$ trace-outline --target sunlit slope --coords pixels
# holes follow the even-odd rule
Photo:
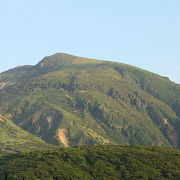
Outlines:
[[[125,144],[156,145],[178,147],[180,143],[180,86],[170,81],[169,79],[135,67],[119,63],[95,60],[73,56],[65,54],[56,54],[52,56],[46,57],[35,66],[30,66],[21,80],[16,81],[14,84],[0,90],[0,109],[7,115],[11,115],[12,121],[24,129],[40,137],[44,140],[49,143],[58,145],[62,143],[66,146],[70,146],[88,144]],[[5,79],[8,81],[8,72]]]

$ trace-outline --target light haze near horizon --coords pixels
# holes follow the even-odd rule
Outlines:
[[[45,56],[61,52],[86,57],[105,60],[111,60],[133,65],[137,66],[142,68],[168,77],[177,83],[180,83],[180,0],[152,0],[148,1],[142,0],[77,0],[26,0],[6,0],[0,2],[0,19],[1,23],[0,34],[0,73],[16,66],[29,64],[33,65],[37,63]]]

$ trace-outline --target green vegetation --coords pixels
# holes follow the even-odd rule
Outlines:
[[[135,67],[119,63],[95,60],[78,57],[65,54],[57,54],[45,58],[35,66],[28,66],[16,68],[0,74],[0,110],[4,115],[9,116],[14,123],[29,132],[39,137],[48,143],[56,145],[73,146],[92,144],[151,145],[174,147],[180,147],[180,86],[172,82],[168,79]]]
[[[18,127],[12,122],[6,118],[1,115],[0,116],[0,154],[13,153],[15,153],[21,151],[28,151],[44,149],[45,150],[55,148],[55,147],[44,142],[39,138],[23,130],[19,127]]]
[[[103,146],[89,146],[73,148],[67,148],[56,150],[43,151],[17,154],[12,155],[0,156],[0,179],[4,180],[6,174],[9,180],[30,179],[45,179],[49,180],[56,179],[62,180],[63,179],[71,180],[76,179],[122,179],[126,180],[145,179],[159,180],[172,179],[180,179],[180,151],[167,148],[152,147],[140,146],[130,146],[107,145]]]

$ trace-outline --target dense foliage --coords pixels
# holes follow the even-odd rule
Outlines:
[[[166,148],[163,148],[140,146],[135,147],[131,146],[126,146],[106,145],[104,146],[87,146],[83,147],[62,149],[37,152],[23,153],[11,155],[1,156],[0,159],[0,179],[4,180],[4,177],[7,175],[8,180],[33,179],[45,179],[49,180],[56,179],[62,180],[60,179],[79,179],[77,180],[84,179],[122,179],[126,180],[141,179],[159,179],[157,180],[166,179],[180,179],[180,151]]]
[[[16,68],[0,74],[0,110],[5,115],[9,116],[14,123],[51,144],[69,146],[89,144],[121,144],[126,145],[131,144],[179,147],[180,143],[180,86],[172,82],[168,79],[132,66],[113,62],[100,61],[62,54],[56,54],[45,58],[35,66],[27,66]]]

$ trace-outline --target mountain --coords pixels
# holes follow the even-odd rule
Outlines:
[[[9,120],[5,117],[1,115],[0,116],[0,154],[10,153],[14,153],[22,151],[38,150],[43,149],[52,149],[53,147],[44,142],[39,138],[23,130],[19,127],[16,126],[13,122]]]
[[[121,179],[126,180],[133,179],[131,180],[142,179],[150,179],[154,180],[159,179],[168,179],[175,180],[180,179],[180,151],[168,148],[145,147],[141,146],[142,147],[123,146],[113,145],[109,146],[105,145],[106,146],[89,146],[74,148],[64,148],[57,150],[43,151],[27,153],[22,153],[5,156],[0,156],[0,179],[4,180],[5,175],[9,180],[30,179],[55,179],[59,180],[64,179],[80,179],[78,180],[88,179],[86,180],[93,179],[97,180],[104,179],[112,179],[117,180]]]
[[[46,57],[35,66],[23,66],[15,68],[0,74],[0,110],[2,114],[9,117],[16,125],[33,134],[50,144],[59,145],[63,145],[67,147],[72,146],[92,144],[150,145],[176,147],[180,147],[180,85],[174,83],[167,78],[158,75],[133,66],[115,62],[103,61],[79,57],[61,53]]]

